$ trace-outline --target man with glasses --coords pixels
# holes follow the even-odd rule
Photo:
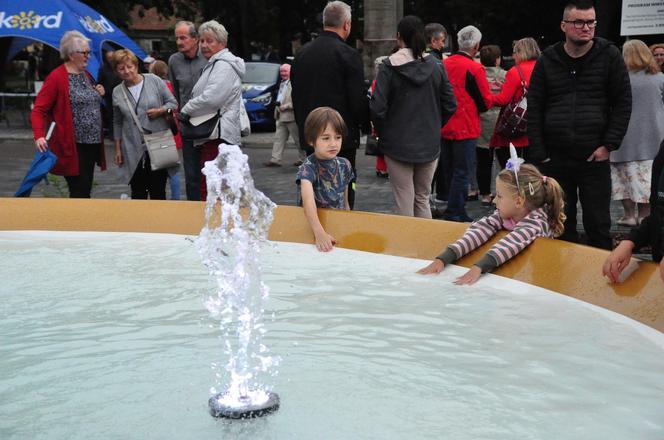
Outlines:
[[[618,149],[626,132],[631,112],[631,91],[628,73],[620,51],[608,41],[594,36],[597,21],[594,7],[590,1],[578,0],[569,3],[565,8],[560,26],[565,35],[565,40],[547,48],[537,62],[532,75],[528,95],[528,114],[529,160],[542,168],[544,172],[559,181],[566,194],[566,214],[565,231],[561,238],[570,241],[578,241],[577,225],[577,201],[580,200],[583,212],[583,223],[589,245],[607,249],[612,249],[610,208],[611,186],[609,152]]]

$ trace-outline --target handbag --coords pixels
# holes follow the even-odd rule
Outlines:
[[[378,137],[374,135],[368,135],[367,138],[365,146],[365,155],[374,156],[381,154],[378,144]]]
[[[213,116],[206,120],[197,124],[193,123],[191,120],[181,120],[180,129],[182,139],[192,141],[206,139],[210,138],[220,120],[220,113],[218,110]]]
[[[243,137],[248,136],[251,132],[251,127],[249,118],[245,107],[244,100],[241,94],[239,99],[240,103],[240,122],[241,136]]]
[[[153,133],[145,133],[139,121],[134,109],[129,100],[126,90],[126,86],[122,84],[122,89],[124,97],[134,121],[143,138],[143,141],[146,146],[150,160],[151,170],[155,171],[181,165],[179,155],[176,148],[175,140],[170,129],[168,129]]]
[[[518,65],[515,65],[521,79],[522,93],[520,98],[507,105],[499,114],[495,129],[495,133],[508,139],[518,138],[527,134],[527,88],[523,74]]]

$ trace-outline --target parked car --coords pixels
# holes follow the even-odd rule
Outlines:
[[[242,90],[242,96],[252,127],[257,127],[272,128],[275,124],[274,115],[275,101],[278,90],[279,80],[279,72],[280,64],[265,62],[245,62],[246,71],[243,79]]]

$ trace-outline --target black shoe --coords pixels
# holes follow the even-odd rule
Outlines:
[[[384,172],[382,171],[376,170],[376,176],[382,178],[389,178],[389,174],[388,172]]]

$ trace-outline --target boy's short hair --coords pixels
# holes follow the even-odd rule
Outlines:
[[[481,47],[479,52],[481,64],[486,67],[495,67],[497,58],[498,60],[501,56],[501,50],[499,46],[495,45],[488,45]]]
[[[305,140],[309,145],[313,146],[318,136],[322,134],[327,126],[331,125],[334,130],[343,136],[345,136],[347,131],[346,126],[340,114],[335,110],[329,107],[318,107],[310,112],[305,121],[304,130]]]

